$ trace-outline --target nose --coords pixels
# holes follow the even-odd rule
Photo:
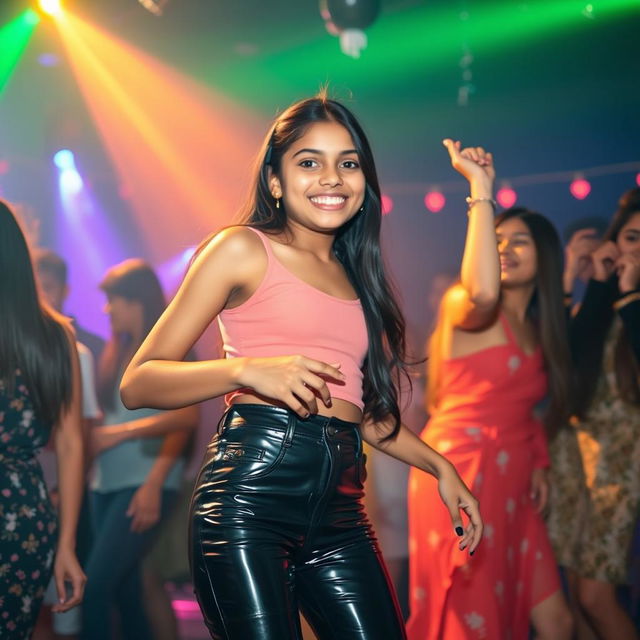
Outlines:
[[[324,169],[320,177],[320,183],[324,186],[328,186],[333,187],[338,186],[342,184],[342,178],[339,171],[334,165],[328,164]]]
[[[507,253],[512,249],[511,244],[507,238],[504,238],[499,241],[498,246],[498,251],[500,255],[502,255]]]

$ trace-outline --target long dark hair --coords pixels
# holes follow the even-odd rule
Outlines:
[[[602,362],[606,338],[614,318],[614,311],[608,306],[606,322],[597,325],[602,328],[598,332],[594,332],[585,348],[587,353],[575,355],[592,366],[577,366],[575,374],[576,378],[575,411],[580,418],[585,417],[595,393],[598,380],[602,372]],[[614,348],[614,367],[617,386],[621,399],[640,407],[640,367],[635,358],[627,332],[623,325]],[[620,231],[634,215],[640,213],[640,188],[636,187],[625,192],[620,198],[617,209],[604,236],[605,241],[617,242]],[[617,276],[613,275],[607,283],[611,301],[619,294]]]
[[[141,304],[143,312],[143,330],[140,343],[134,344],[132,335],[113,332],[101,355],[98,371],[98,396],[103,408],[109,410],[114,408],[115,392],[128,354],[132,355],[157,321],[164,310],[166,304],[164,295],[158,278],[151,266],[142,259],[129,259],[110,268],[105,275],[99,286],[109,296],[118,296]]]
[[[284,207],[277,208],[269,187],[270,172],[280,175],[282,157],[294,142],[301,138],[310,126],[319,122],[335,122],[345,127],[353,141],[366,182],[366,190],[362,210],[338,230],[333,245],[335,255],[342,264],[361,301],[368,331],[369,347],[363,366],[364,380],[363,396],[365,416],[375,422],[393,418],[393,431],[383,439],[393,438],[400,429],[400,411],[398,401],[398,391],[402,377],[407,380],[405,365],[406,357],[405,322],[396,298],[395,292],[386,275],[380,247],[380,233],[382,209],[380,189],[372,151],[364,131],[352,112],[340,103],[327,97],[324,92],[317,96],[297,102],[284,111],[275,121],[265,139],[258,156],[253,187],[242,214],[242,223],[269,233],[287,232],[287,215]]]
[[[21,372],[36,414],[39,419],[49,424],[56,424],[62,411],[68,407],[72,396],[72,375],[70,341],[65,329],[66,320],[47,306],[39,297],[27,242],[14,214],[6,203],[0,201],[0,380],[12,395],[14,391],[17,370]]]
[[[518,218],[526,225],[530,232],[536,249],[537,265],[534,292],[527,308],[527,316],[536,327],[547,370],[549,391],[549,401],[544,412],[544,420],[548,435],[551,439],[562,426],[566,424],[570,412],[571,384],[571,359],[568,341],[568,328],[563,296],[562,276],[563,272],[563,248],[558,234],[552,223],[542,214],[519,207],[504,210],[495,220],[495,227],[510,219]]]

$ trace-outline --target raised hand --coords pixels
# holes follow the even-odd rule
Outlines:
[[[591,258],[594,270],[594,279],[603,282],[607,280],[614,272],[616,264],[621,255],[617,245],[611,241],[605,242],[591,254]]]
[[[565,248],[565,266],[563,278],[565,291],[570,292],[577,277],[587,281],[593,274],[593,268],[591,255],[598,246],[599,242],[597,229],[592,228],[584,228],[573,233]]]
[[[619,279],[618,282],[620,293],[626,293],[640,287],[640,251],[634,251],[623,254],[616,260],[615,267]]]
[[[469,147],[461,150],[461,145],[460,141],[454,141],[450,139],[444,139],[443,144],[449,153],[452,166],[471,183],[479,183],[491,189],[495,178],[495,171],[492,154],[486,151],[481,147]]]
[[[329,364],[299,355],[290,356],[259,358],[247,358],[238,379],[241,385],[255,390],[258,394],[282,402],[301,417],[305,418],[318,411],[317,398],[319,397],[327,407],[331,407],[331,395],[324,379],[326,378],[342,384],[346,377],[339,370],[340,364]]]

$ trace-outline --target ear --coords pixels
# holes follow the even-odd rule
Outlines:
[[[269,166],[268,172],[269,170],[268,178],[269,188],[273,197],[277,199],[282,197],[282,188],[280,180]]]

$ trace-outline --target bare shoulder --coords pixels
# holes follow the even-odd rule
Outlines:
[[[256,233],[246,226],[231,226],[212,236],[200,253],[197,261],[201,263],[214,263],[217,269],[221,262],[231,267],[238,272],[246,270],[252,271],[266,267],[267,257],[261,238]]]
[[[493,306],[485,308],[480,308],[471,301],[467,291],[460,282],[450,287],[444,295],[440,307],[440,313],[439,322],[456,330],[477,333],[490,329],[495,323],[497,316],[498,306]]]

